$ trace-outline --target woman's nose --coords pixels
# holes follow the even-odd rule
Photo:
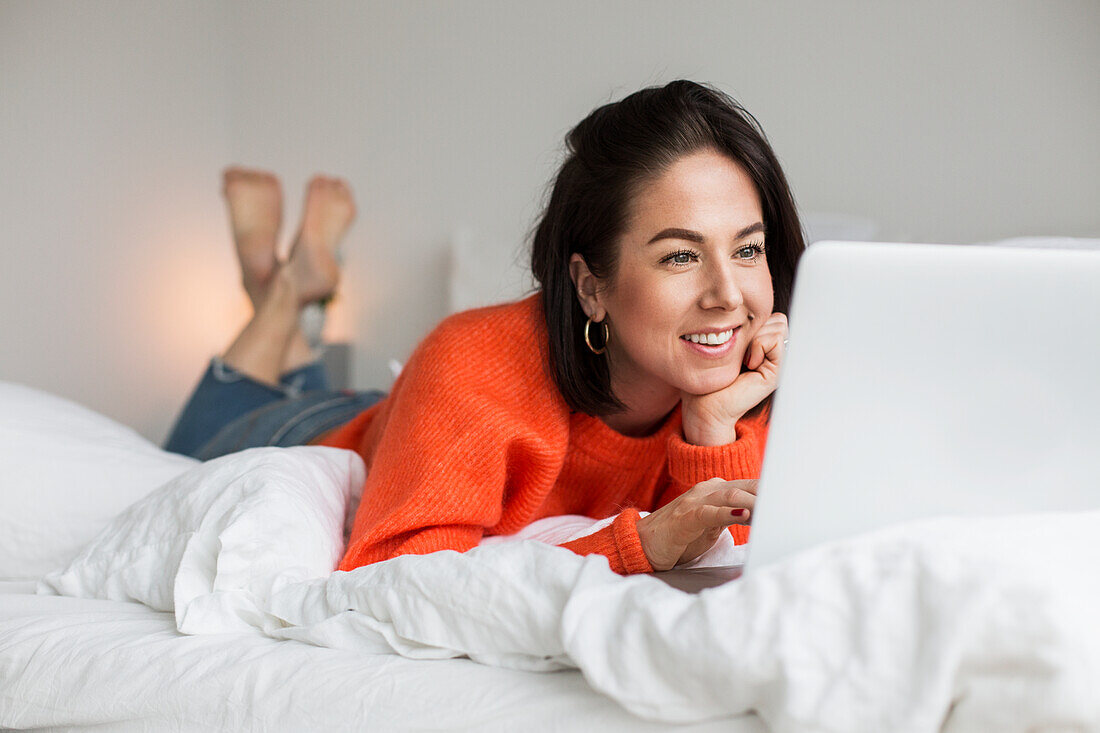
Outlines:
[[[731,263],[727,265],[723,263],[710,266],[708,274],[708,281],[701,300],[701,306],[705,308],[721,308],[727,310],[734,310],[743,303],[743,295],[739,286]]]

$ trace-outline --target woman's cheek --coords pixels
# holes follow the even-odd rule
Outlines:
[[[731,365],[727,367],[708,370],[693,381],[691,388],[687,390],[690,394],[702,395],[709,394],[723,390],[735,382],[741,370]]]

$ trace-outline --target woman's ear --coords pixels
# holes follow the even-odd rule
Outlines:
[[[569,264],[570,275],[583,310],[589,318],[596,322],[602,321],[606,314],[600,298],[600,281],[589,269],[583,257],[578,253],[572,253]]]

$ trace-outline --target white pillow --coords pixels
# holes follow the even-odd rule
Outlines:
[[[352,451],[321,447],[257,448],[226,455],[199,465],[177,477],[117,516],[68,567],[43,577],[37,592],[121,601],[138,601],[160,611],[175,611],[177,626],[184,633],[256,632],[263,624],[263,608],[271,594],[288,584],[330,575],[344,551],[345,511],[352,493],[360,489],[366,476],[362,459]]]
[[[35,579],[67,562],[119,512],[166,481],[196,464],[196,460],[161,450],[129,428],[67,400],[17,384],[0,382],[0,580]]]

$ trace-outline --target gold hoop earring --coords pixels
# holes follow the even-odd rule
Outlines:
[[[605,353],[610,336],[609,327],[606,321],[600,322],[603,327],[603,332],[604,339],[602,348],[596,349],[591,342],[589,332],[590,326],[593,322],[591,318],[588,318],[584,328],[584,339],[587,346],[594,354],[599,355]]]

